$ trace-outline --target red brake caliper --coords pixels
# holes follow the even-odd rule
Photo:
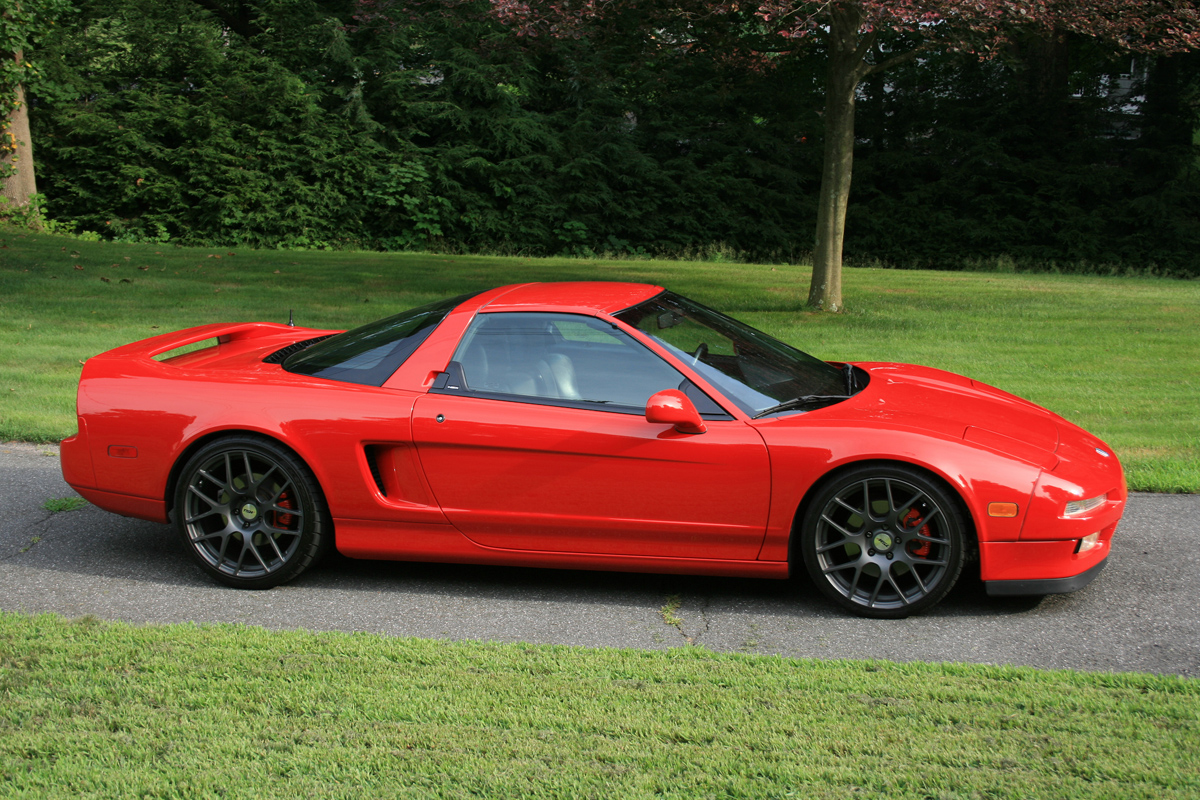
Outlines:
[[[273,527],[284,529],[290,529],[291,524],[296,517],[292,514],[286,513],[274,512],[275,518]],[[286,491],[280,497],[276,505],[285,509],[294,509],[295,506]]]
[[[922,558],[928,557],[931,549],[931,543],[927,541],[910,541],[908,545],[908,552],[915,557]],[[911,523],[920,519],[922,515],[915,509],[910,509],[903,521],[906,528]],[[920,536],[929,537],[929,527],[926,523],[918,532]]]

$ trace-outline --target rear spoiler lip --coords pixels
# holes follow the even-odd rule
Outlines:
[[[152,361],[155,356],[208,339],[219,339],[221,343],[233,341],[271,337],[286,333],[294,336],[296,341],[321,335],[341,333],[336,330],[325,330],[295,327],[277,323],[257,322],[215,323],[162,334],[122,346],[101,354],[96,358],[138,358]]]

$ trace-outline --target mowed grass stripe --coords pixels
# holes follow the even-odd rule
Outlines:
[[[0,613],[0,793],[7,797],[734,797],[1186,798],[1200,795],[1200,683],[1175,677],[1078,673],[992,666],[794,660],[684,648],[658,652],[384,638],[366,634],[275,632],[236,626],[147,626]]]
[[[255,320],[285,322],[294,308],[297,324],[314,327],[351,327],[437,298],[511,282],[557,280],[628,280],[660,283],[725,311],[824,359],[915,362],[958,372],[1032,400],[1103,437],[1120,455],[1135,491],[1200,492],[1200,282],[1149,278],[847,269],[845,314],[805,313],[808,267],[660,261],[606,261],[411,254],[258,251],[84,242],[3,229],[0,236],[0,438],[53,442],[74,433],[74,391],[82,360],[112,347],[159,333],[208,322]]]

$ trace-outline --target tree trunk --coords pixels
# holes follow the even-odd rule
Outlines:
[[[842,255],[846,214],[852,174],[854,143],[855,90],[866,71],[858,35],[863,16],[855,5],[839,5],[830,9],[829,50],[824,114],[825,132],[822,179],[820,187],[813,270],[808,303],[810,307],[828,311],[842,311]]]
[[[11,205],[27,205],[31,196],[37,192],[34,169],[28,110],[26,103],[23,85],[18,84],[16,91],[16,106],[4,122],[3,135],[4,141],[0,143],[0,150],[3,154],[0,163],[6,167],[14,167],[16,171],[4,178],[0,187],[0,195],[7,199]],[[18,62],[22,59],[22,53],[18,52],[15,57]]]

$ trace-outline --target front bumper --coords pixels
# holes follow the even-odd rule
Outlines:
[[[1106,558],[1080,574],[1068,577],[1045,579],[1004,580],[984,581],[988,596],[1005,596],[1044,595],[1075,592],[1094,580],[1108,563]]]

